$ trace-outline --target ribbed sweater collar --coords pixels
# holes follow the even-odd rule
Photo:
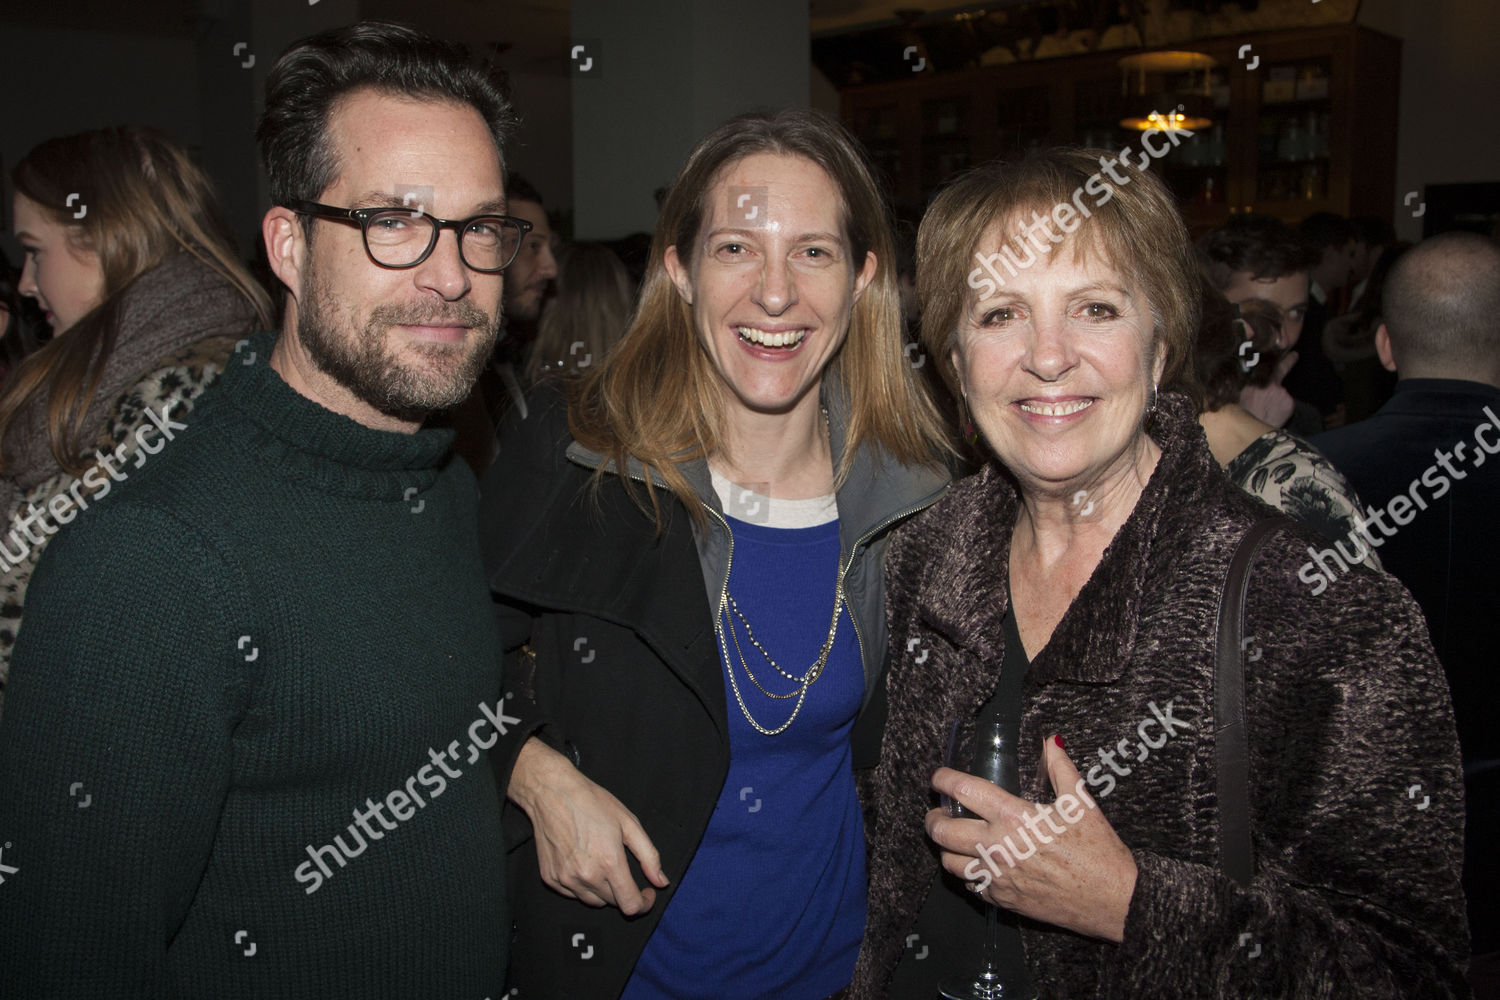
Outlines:
[[[371,429],[344,415],[333,412],[293,390],[269,364],[277,333],[261,332],[240,343],[232,355],[220,384],[219,405],[231,407],[255,432],[255,445],[271,453],[265,457],[285,476],[296,479],[314,478],[321,487],[338,494],[387,497],[390,490],[401,484],[427,486],[448,459],[455,432],[450,429],[421,429],[411,434]]]

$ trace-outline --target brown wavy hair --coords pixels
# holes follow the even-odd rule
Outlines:
[[[124,292],[138,276],[158,266],[179,250],[188,252],[230,282],[255,311],[261,328],[271,327],[271,305],[268,295],[237,258],[207,177],[178,145],[156,129],[140,126],[116,126],[48,140],[31,150],[11,171],[16,191],[44,209],[66,232],[71,248],[97,255],[103,278],[103,300],[69,329],[26,358],[0,389],[0,441],[33,399],[45,399],[45,420],[50,448],[60,468],[77,477],[89,467],[83,453],[93,443],[80,440],[83,422],[107,363],[117,344]],[[89,211],[80,220],[64,207],[71,192],[85,192]],[[0,453],[0,472],[12,472],[9,456]]]
[[[1034,212],[1052,216],[1055,206],[1084,204],[1091,214],[1086,219],[1074,209],[1075,229],[1052,253],[1096,251],[1144,290],[1152,311],[1155,342],[1166,351],[1161,385],[1168,386],[1190,376],[1190,353],[1199,318],[1198,259],[1172,194],[1155,175],[1122,158],[1116,166],[1126,171],[1126,184],[1101,180],[1101,158],[1115,158],[1109,151],[1059,146],[1037,151],[1019,160],[990,162],[964,174],[937,195],[919,225],[917,252],[917,290],[923,308],[921,340],[956,396],[959,381],[950,355],[961,320],[975,293],[969,282],[981,236],[995,221],[1029,220]],[[1105,200],[1100,185],[1105,183],[1113,193]]]
[[[678,463],[710,457],[723,441],[724,407],[721,383],[698,339],[690,311],[667,274],[664,261],[667,248],[693,246],[705,217],[708,194],[724,171],[749,156],[764,153],[804,158],[824,170],[840,193],[843,226],[856,268],[873,252],[877,271],[852,309],[849,334],[827,368],[848,399],[846,445],[835,470],[835,483],[842,485],[861,447],[876,445],[899,464],[936,464],[949,449],[939,413],[903,353],[902,323],[889,211],[864,151],[843,126],[822,112],[799,109],[737,116],[697,143],[669,190],[660,210],[638,308],[629,329],[606,361],[583,376],[570,393],[569,424],[573,436],[586,447],[609,457],[623,474],[631,457],[664,482],[698,522],[705,516]],[[664,515],[650,474],[645,485],[650,511],[661,526]]]

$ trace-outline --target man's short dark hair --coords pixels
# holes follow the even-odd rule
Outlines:
[[[513,174],[506,180],[506,192],[508,202],[523,201],[533,202],[545,208],[545,203],[539,191],[522,176],[518,174]]]
[[[1342,216],[1329,212],[1317,212],[1306,217],[1299,223],[1298,231],[1311,246],[1321,255],[1322,251],[1329,247],[1341,248],[1355,239],[1355,232],[1350,222]]]
[[[349,93],[363,88],[414,98],[468,104],[482,116],[500,153],[516,121],[510,105],[487,69],[473,62],[464,46],[432,37],[405,26],[386,22],[366,21],[314,35],[294,43],[280,57],[267,78],[265,108],[256,131],[273,203],[281,204],[291,199],[316,200],[335,180],[341,167],[329,135],[330,118],[337,103]]]
[[[1199,244],[1212,280],[1220,291],[1227,289],[1235,273],[1247,272],[1255,279],[1275,280],[1291,274],[1310,271],[1319,261],[1320,252],[1312,248],[1295,230],[1273,217],[1257,215],[1247,215],[1233,219],[1226,225],[1202,237]]]
[[[1476,367],[1491,368],[1500,354],[1500,244],[1485,236],[1466,232],[1451,232],[1434,236],[1403,252],[1394,262],[1383,286],[1382,314],[1399,367],[1412,367],[1415,360],[1426,373],[1436,366],[1453,372],[1447,377],[1464,378]]]
[[[1378,217],[1370,216],[1359,216],[1349,220],[1356,242],[1369,246],[1392,246],[1396,241],[1396,235],[1391,223]]]

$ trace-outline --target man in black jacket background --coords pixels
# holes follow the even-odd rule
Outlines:
[[[1494,724],[1494,707],[1500,695],[1497,649],[1500,645],[1500,533],[1494,521],[1500,506],[1500,246],[1486,237],[1464,232],[1435,236],[1406,252],[1393,266],[1383,290],[1384,320],[1375,337],[1382,364],[1400,377],[1393,398],[1367,420],[1314,437],[1313,442],[1343,472],[1372,511],[1365,532],[1388,570],[1404,582],[1423,608],[1435,649],[1448,675],[1464,758],[1468,796],[1465,883],[1475,955],[1500,950],[1500,866],[1492,852],[1500,837],[1500,728]]]

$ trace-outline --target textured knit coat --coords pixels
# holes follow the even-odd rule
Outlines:
[[[1036,770],[1042,739],[1059,732],[1098,806],[1133,855],[1139,870],[1121,945],[1034,923],[1022,924],[1027,964],[1045,997],[1462,997],[1468,942],[1459,883],[1464,812],[1458,750],[1448,692],[1417,605],[1393,577],[1359,567],[1316,596],[1297,574],[1316,538],[1300,527],[1285,526],[1268,540],[1251,568],[1245,624],[1250,816],[1257,871],[1246,890],[1221,872],[1215,784],[1213,686],[1216,611],[1229,560],[1246,528],[1270,509],[1230,485],[1214,461],[1186,399],[1165,393],[1151,433],[1164,451],[1138,502],[1024,678],[1020,762],[1024,798],[1050,801]],[[1009,544],[1019,499],[1006,473],[994,465],[955,486],[944,499],[896,532],[887,557],[890,636],[889,716],[868,807],[869,922],[851,996],[882,997],[939,864],[922,822],[933,802],[927,778],[944,759],[946,719],[974,716],[994,690],[1003,657]],[[1164,741],[1158,710],[1182,721]]]

